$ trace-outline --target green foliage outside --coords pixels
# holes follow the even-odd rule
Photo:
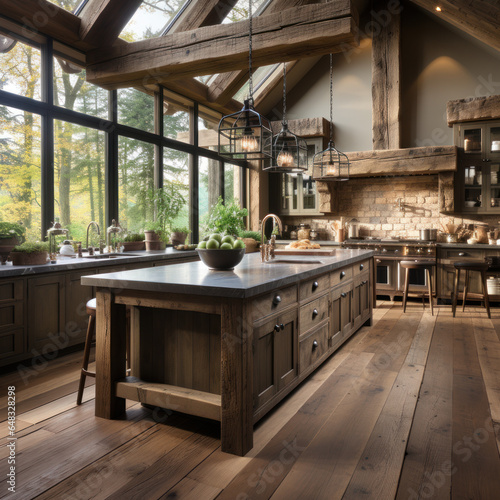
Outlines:
[[[228,203],[224,204],[222,197],[219,197],[217,203],[211,207],[208,215],[204,221],[205,233],[221,233],[229,235],[237,235],[240,231],[244,229],[244,219],[248,214],[248,210],[245,208],[240,208],[239,204],[234,200]]]
[[[21,242],[24,237],[25,233],[25,228],[18,224],[6,222],[0,222],[0,239],[6,239],[10,238],[15,237]]]

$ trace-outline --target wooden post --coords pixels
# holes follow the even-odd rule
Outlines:
[[[109,289],[97,288],[96,334],[96,393],[95,416],[111,419],[117,417],[125,412],[125,399],[117,398],[115,384],[118,379],[124,378],[126,367],[126,306],[114,304],[114,295]]]
[[[252,327],[246,316],[246,309],[242,301],[229,301],[222,304],[221,319],[221,382],[222,386],[221,401],[221,450],[225,452],[243,456],[253,447],[253,353],[252,348],[253,338]]]
[[[387,2],[377,1],[372,21],[379,30],[374,30],[372,42],[372,133],[373,149],[400,149],[400,110],[401,90],[400,73],[401,59],[400,51],[401,39],[400,14],[385,12],[389,17],[387,23],[381,23],[377,15],[380,10],[386,8]]]

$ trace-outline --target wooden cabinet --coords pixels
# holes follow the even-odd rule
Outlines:
[[[369,273],[363,273],[354,279],[353,286],[353,301],[352,305],[353,311],[353,319],[354,327],[363,324],[365,320],[369,315],[370,307],[370,298]]]
[[[28,318],[27,322],[28,334],[28,350],[31,352],[35,350],[43,354],[48,348],[53,352],[57,347],[55,340],[64,343],[65,319],[65,277],[61,274],[51,274],[38,277],[29,278],[27,282],[27,302]]]
[[[281,314],[274,316],[259,326],[254,326],[254,411],[268,402],[277,394],[288,386],[298,376],[297,345],[298,336],[297,331],[297,308]]]
[[[21,279],[9,279],[0,283],[0,360],[9,359],[18,356],[24,351],[25,347],[24,310],[24,281]]]
[[[302,336],[300,340],[299,351],[300,355],[299,364],[301,374],[307,371],[321,361],[324,355],[328,353],[329,347],[328,340],[329,324],[324,322],[322,326]]]
[[[456,182],[457,188],[456,197],[460,210],[465,213],[500,213],[500,122],[488,121],[490,122],[459,123],[455,125],[455,143],[460,147],[459,164]]]
[[[351,283],[338,287],[331,292],[330,332],[329,339],[329,347],[333,349],[337,348],[344,340],[350,336],[353,326],[352,301],[352,295],[353,291]]]

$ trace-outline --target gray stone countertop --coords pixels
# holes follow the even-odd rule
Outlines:
[[[196,251],[179,251],[170,247],[165,250],[157,251],[145,251],[125,252],[117,255],[111,258],[104,258],[97,256],[97,258],[82,258],[60,257],[55,264],[48,264],[33,266],[13,266],[11,262],[0,266],[0,278],[18,276],[45,274],[53,272],[59,272],[71,270],[83,270],[87,268],[106,267],[106,266],[145,262],[174,259],[197,256]]]
[[[82,284],[92,286],[125,289],[190,294],[231,298],[247,298],[271,291],[332,270],[355,263],[373,256],[374,252],[370,250],[359,250],[337,249],[334,256],[277,256],[275,260],[281,262],[262,263],[259,253],[246,254],[242,262],[231,271],[210,270],[200,261],[159,267],[82,277]]]

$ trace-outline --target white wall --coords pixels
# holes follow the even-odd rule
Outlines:
[[[334,140],[338,148],[343,151],[372,150],[371,127],[371,40],[364,40],[360,48],[345,55],[341,53],[333,55],[333,108]],[[287,115],[289,119],[324,117],[329,120],[330,111],[329,104],[329,90],[330,86],[329,71],[329,56],[324,56],[293,89],[287,97]]]

